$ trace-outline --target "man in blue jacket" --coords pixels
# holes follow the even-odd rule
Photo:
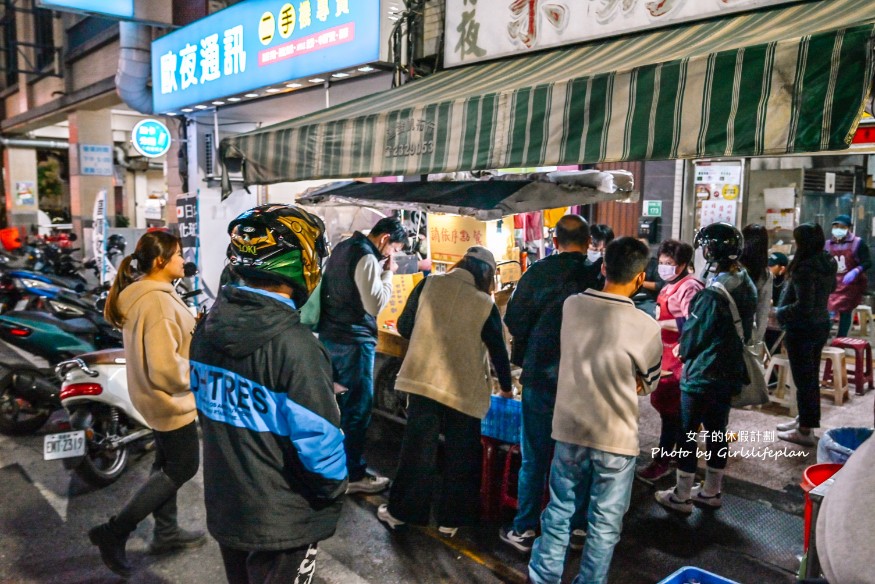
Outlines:
[[[601,262],[594,264],[587,259],[586,252],[590,243],[590,231],[586,220],[577,215],[566,215],[557,222],[554,240],[555,249],[559,252],[533,264],[523,275],[507,307],[505,323],[513,337],[514,363],[523,367],[521,381],[524,387],[522,398],[521,464],[518,486],[518,511],[512,526],[501,528],[500,539],[520,551],[530,551],[536,535],[553,444],[551,436],[553,414],[556,396],[560,355],[560,335],[563,302],[570,296],[592,288],[599,288],[599,269]],[[572,520],[571,548],[580,550],[584,544],[586,513],[585,506]]]
[[[198,325],[191,344],[191,382],[203,431],[204,489],[208,529],[219,545],[229,583],[296,582],[300,584],[312,582],[318,542],[332,536],[336,528],[347,483],[346,460],[328,353],[300,319],[298,310],[320,278],[319,263],[324,227],[320,219],[292,206],[278,205],[251,209],[231,222],[228,254],[234,274],[243,284],[223,286],[211,311]]]

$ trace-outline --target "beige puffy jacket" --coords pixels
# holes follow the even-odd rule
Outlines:
[[[128,389],[133,404],[153,429],[165,432],[175,430],[191,423],[196,417],[195,399],[190,390],[189,349],[196,321],[183,301],[176,293],[172,284],[142,279],[127,286],[118,296],[119,308],[124,317],[123,338],[125,351]]]

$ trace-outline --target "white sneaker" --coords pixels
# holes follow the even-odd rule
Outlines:
[[[348,483],[346,494],[365,493],[371,494],[380,492],[388,488],[390,481],[388,477],[379,476],[367,474],[360,480]]]
[[[776,426],[777,431],[784,432],[794,430],[798,428],[798,423],[799,419],[798,416],[792,420],[788,422],[783,423]]]
[[[397,528],[405,525],[405,522],[398,519],[391,515],[391,514],[388,510],[388,504],[381,504],[378,508],[376,515],[379,521],[385,525],[388,528],[393,531]]]
[[[458,527],[453,527],[439,526],[438,531],[441,535],[445,537],[450,538],[454,537],[458,531]]]
[[[813,431],[811,431],[807,434],[803,433],[797,428],[791,430],[777,433],[777,437],[782,440],[804,446],[815,446],[815,437]]]
[[[674,488],[655,492],[655,498],[658,503],[664,507],[687,515],[692,513],[693,509],[692,500],[688,499],[684,501],[676,498]]]
[[[691,491],[691,499],[694,504],[701,507],[720,508],[722,504],[721,492],[712,496],[708,496],[703,493],[704,486],[701,484],[696,484]]]

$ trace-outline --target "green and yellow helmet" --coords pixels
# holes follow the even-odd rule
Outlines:
[[[321,279],[321,261],[327,253],[324,222],[318,217],[297,206],[271,204],[254,208],[243,213],[229,223],[228,230],[231,241],[228,247],[227,256],[234,271],[244,278],[249,277],[278,281],[292,286],[296,291],[295,298],[296,302],[303,302],[316,287]]]

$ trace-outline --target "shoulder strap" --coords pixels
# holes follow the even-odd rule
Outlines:
[[[720,282],[714,282],[709,287],[715,290],[727,299],[729,304],[730,309],[736,331],[742,342],[744,345],[744,337],[742,323],[740,315],[738,311],[736,303],[731,295],[725,287]]]

